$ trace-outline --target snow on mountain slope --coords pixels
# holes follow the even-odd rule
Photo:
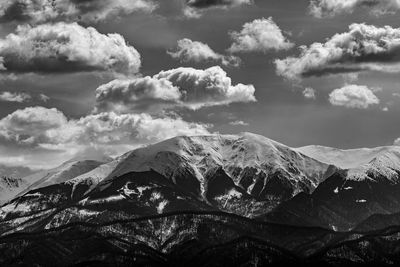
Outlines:
[[[380,153],[368,163],[349,170],[348,173],[348,179],[353,180],[358,180],[371,179],[370,176],[376,177],[376,179],[386,179],[395,184],[399,184],[400,162],[400,148],[393,147],[385,151]]]
[[[88,160],[72,160],[68,161],[57,167],[53,169],[42,171],[25,177],[21,179],[17,187],[14,187],[13,190],[9,190],[8,194],[1,194],[0,201],[0,205],[15,197],[23,194],[31,190],[56,184],[65,182],[80,175],[90,171],[105,163],[110,159],[103,158],[104,161]]]
[[[227,135],[187,136],[178,137],[134,150],[74,178],[62,174],[72,166],[69,162],[50,173],[43,173],[34,177],[37,182],[17,198],[0,208],[0,232],[3,218],[5,226],[10,223],[23,229],[33,224],[43,225],[41,220],[51,220],[54,225],[60,225],[65,221],[75,220],[80,217],[74,213],[59,211],[60,207],[74,206],[78,209],[92,212],[107,213],[104,218],[111,216],[142,216],[182,210],[220,210],[248,217],[255,217],[270,211],[280,203],[301,192],[312,193],[318,185],[333,173],[337,168],[310,158],[284,145],[261,136],[247,133],[237,135]],[[19,221],[15,218],[24,218]]]
[[[285,179],[285,183],[293,188],[293,194],[303,191],[312,191],[325,179],[330,166],[297,152],[286,146],[259,135],[245,133],[238,135],[216,135],[184,137],[177,137],[159,143],[134,150],[112,161],[76,178],[71,180],[70,183],[89,183],[93,185],[100,184],[100,190],[108,181],[127,173],[153,170],[173,180],[180,176],[193,175],[200,183],[203,196],[207,186],[205,174],[214,169],[221,168],[229,175],[236,185],[243,188],[252,195],[257,195],[268,187],[268,183],[273,176],[277,179]]]
[[[305,146],[307,147],[296,148],[296,150],[310,157],[323,162],[335,165],[343,169],[348,169],[347,179],[352,180],[359,180],[368,179],[370,173],[374,173],[374,177],[384,177],[393,182],[397,182],[400,171],[400,146],[391,146],[372,148],[368,148],[344,150],[320,146]]]
[[[18,166],[7,166],[0,164],[0,206],[17,195],[19,192],[28,186],[27,182],[21,178],[32,174],[34,171],[26,167]]]
[[[20,178],[15,178],[4,176],[0,178],[0,205],[1,205],[12,198],[18,193],[21,188],[25,188],[27,185],[25,181]]]
[[[368,148],[354,149],[344,150],[335,148],[320,146],[316,146],[313,145],[297,148],[295,150],[319,161],[334,165],[343,169],[347,169],[354,168],[358,167],[369,162],[375,158],[377,154],[391,149],[395,147],[386,147]]]
[[[28,190],[36,189],[40,187],[45,187],[51,185],[60,183],[65,182],[80,175],[88,172],[92,170],[105,163],[105,162],[96,161],[92,160],[85,160],[81,161],[69,161],[64,163],[58,167],[50,170],[41,172],[24,178],[26,180],[31,182],[36,181],[30,186],[29,186]]]

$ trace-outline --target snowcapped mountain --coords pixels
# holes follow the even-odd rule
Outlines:
[[[181,136],[133,150],[113,160],[75,160],[67,162],[55,169],[38,173],[22,179],[31,183],[17,192],[18,196],[0,209],[0,229],[8,229],[9,222],[23,230],[34,225],[50,227],[77,220],[96,220],[105,221],[111,218],[131,218],[185,210],[198,211],[223,211],[251,218],[259,218],[281,223],[318,226],[334,229],[350,229],[373,214],[380,213],[387,214],[400,212],[400,186],[399,182],[400,164],[400,147],[383,147],[372,149],[342,150],[318,146],[291,148],[262,136],[249,133],[235,135]]]
[[[55,168],[38,172],[25,177],[16,179],[12,178],[2,179],[0,187],[2,188],[2,192],[0,196],[0,205],[10,200],[19,195],[22,195],[31,190],[65,182],[75,177],[92,170],[110,160],[109,158],[101,158],[100,160],[94,160],[72,159]]]
[[[26,188],[27,186],[26,181],[20,178],[16,178],[4,176],[3,176],[1,177],[0,178],[0,205],[11,199],[16,196],[21,189],[22,188]]]
[[[18,166],[10,167],[0,164],[0,206],[17,195],[20,192],[21,188],[26,188],[28,184],[26,181],[21,178],[29,175],[33,173],[33,172],[30,168]]]
[[[98,166],[89,171],[85,168],[82,172],[79,164],[74,163],[77,171],[70,171],[71,162],[53,171],[30,177],[35,182],[17,198],[0,209],[0,218],[7,219],[43,215],[57,211],[59,207],[73,206],[78,210],[68,212],[68,218],[81,217],[82,214],[95,214],[104,218],[108,218],[127,214],[131,216],[149,215],[182,210],[221,210],[248,217],[258,216],[269,211],[281,202],[289,199],[301,192],[312,193],[318,185],[333,173],[337,168],[306,156],[284,145],[261,136],[248,133],[237,135],[210,135],[206,136],[178,137],[131,151],[114,160]],[[53,223],[65,220],[66,215],[56,214]]]
[[[393,150],[397,150],[397,147],[392,146],[384,147],[370,148],[350,149],[346,150],[328,147],[313,145],[307,146],[294,149],[310,157],[326,163],[333,164],[343,169],[347,169],[354,168],[369,162],[379,154],[383,152]]]
[[[88,172],[107,162],[108,161],[84,160],[70,160],[57,167],[56,168],[44,171],[25,177],[24,180],[28,181],[32,183],[26,190],[31,190],[52,185],[62,183]]]
[[[391,146],[372,148],[368,148],[344,150],[320,146],[307,146],[299,148],[295,150],[319,161],[334,165],[343,169],[348,169],[347,179],[352,180],[362,180],[371,178],[369,174],[373,173],[375,177],[380,177],[384,179],[388,179],[397,184],[398,174],[400,171],[400,146]]]
[[[400,147],[395,146],[370,149],[364,149],[342,150],[318,146],[311,146],[297,149],[297,150],[323,162],[334,164],[344,169],[336,173],[323,182],[311,195],[300,194],[290,200],[279,205],[276,209],[266,216],[270,221],[285,221],[290,224],[320,226],[345,231],[355,227],[364,220],[376,214],[391,214],[400,212]]]
[[[207,188],[207,175],[210,171],[220,168],[231,178],[234,184],[242,188],[249,194],[258,198],[263,198],[267,197],[268,182],[286,184],[291,196],[303,191],[311,192],[326,178],[330,171],[330,165],[319,162],[279,143],[258,135],[247,133],[237,135],[217,135],[186,137],[177,137],[169,140],[132,151],[105,165],[101,166],[70,181],[72,183],[86,182],[89,178],[93,186],[97,184],[101,184],[127,173],[132,172],[140,172],[153,170],[176,182],[179,176],[187,176],[181,179],[188,179],[188,172],[193,179],[192,183],[197,183],[202,196],[205,196]]]

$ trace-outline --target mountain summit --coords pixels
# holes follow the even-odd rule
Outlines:
[[[54,169],[37,173],[19,180],[6,178],[0,180],[0,190],[12,192],[6,204],[0,208],[0,238],[0,250],[11,250],[10,262],[30,251],[36,255],[49,255],[45,257],[34,258],[39,263],[66,251],[87,250],[90,246],[78,236],[85,236],[99,244],[118,250],[123,242],[128,250],[140,247],[152,262],[158,256],[153,252],[182,253],[187,258],[186,249],[197,247],[207,249],[213,244],[226,246],[227,251],[256,246],[268,251],[280,259],[308,258],[319,261],[319,256],[325,258],[321,251],[346,259],[351,257],[336,250],[334,246],[351,246],[352,239],[357,244],[362,244],[364,235],[369,236],[369,230],[377,236],[368,238],[372,243],[389,233],[385,229],[400,223],[400,149],[396,147],[344,150],[318,146],[292,148],[259,135],[244,133],[236,135],[181,136],[136,149],[114,159],[105,158],[101,161],[89,159],[71,160]],[[42,240],[46,245],[53,244],[61,251],[36,249]],[[62,255],[64,261],[74,262],[81,261]],[[354,229],[365,229],[366,233],[353,232]],[[377,249],[371,248],[365,253],[372,253]],[[397,228],[393,228],[393,236],[397,235]],[[198,254],[203,261],[209,258]],[[52,236],[61,236],[60,242]]]
[[[0,209],[0,219],[37,216],[57,210],[55,217],[48,223],[57,225],[61,215],[62,220],[70,220],[75,217],[92,218],[94,213],[98,217],[141,216],[188,210],[216,210],[253,218],[257,218],[299,225],[318,226],[335,229],[348,229],[354,227],[359,222],[376,213],[387,213],[400,212],[396,205],[400,200],[396,195],[400,169],[400,149],[396,147],[386,147],[366,149],[342,150],[318,146],[292,148],[259,135],[248,133],[243,133],[236,135],[223,135],[181,136],[136,149],[114,159],[106,159],[102,162],[94,160],[69,161],[54,169],[37,173],[23,179],[24,187],[19,190],[13,189],[14,195],[19,195]],[[68,215],[59,213],[60,207],[68,207],[64,210]],[[381,197],[383,189],[386,197]]]

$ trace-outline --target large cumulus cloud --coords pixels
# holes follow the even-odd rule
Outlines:
[[[398,12],[400,9],[400,1],[396,0],[312,0],[309,7],[310,13],[314,16],[319,18],[326,17],[332,17],[337,15],[346,13],[348,14],[353,13],[356,9],[361,8],[365,8],[369,10],[371,14],[377,15],[381,15]]]
[[[345,85],[344,87],[336,89],[331,92],[329,96],[329,100],[332,105],[339,106],[343,106],[348,108],[352,108],[365,109],[371,106],[376,105],[380,103],[380,101],[373,91],[366,86],[358,85]]]
[[[143,111],[150,112],[156,107],[165,106],[181,106],[196,109],[206,106],[224,105],[236,102],[251,102],[256,101],[254,94],[255,90],[254,86],[241,84],[233,85],[231,80],[223,69],[217,66],[203,70],[191,68],[180,68],[163,71],[151,77],[136,78],[127,80],[115,80],[107,84],[100,86],[96,91],[96,111],[115,111],[119,112],[134,111],[139,112]]]
[[[281,50],[287,50],[293,47],[295,45],[287,39],[282,31],[271,17],[267,19],[264,18],[255,20],[251,22],[244,24],[242,30],[239,32],[232,32],[230,33],[233,43],[228,50],[232,53],[243,52],[266,52],[272,50],[278,51]]]
[[[140,55],[135,48],[127,44],[123,37],[118,34],[102,34],[92,27],[85,28],[75,23],[70,24],[61,22],[54,24],[45,24],[34,27],[28,26],[18,26],[16,33],[12,33],[0,40],[0,66],[3,71],[18,73],[31,72],[47,73],[50,72],[71,72],[94,71],[105,71],[129,74],[138,72],[141,64]]]
[[[211,49],[208,45],[201,42],[195,41],[189,39],[185,38],[178,41],[177,48],[173,51],[168,51],[168,53],[172,58],[180,60],[182,62],[192,62],[199,63],[216,62],[221,64],[225,66],[232,66],[236,67],[239,66],[241,60],[238,57],[230,55],[223,55],[218,53]]]
[[[150,12],[156,8],[156,4],[149,0],[2,0],[0,3],[0,21],[7,22],[14,21],[21,22],[40,23],[54,21],[75,21],[79,20],[88,23],[101,21],[109,18],[132,13],[136,11],[142,11]]]
[[[387,26],[379,27],[363,24],[353,24],[349,26],[349,31],[344,33],[334,35],[324,43],[314,43],[309,46],[300,46],[300,55],[297,57],[288,57],[284,59],[279,59],[275,61],[277,70],[277,74],[292,80],[298,80],[304,77],[315,76],[320,76],[332,74],[357,72],[369,70],[387,72],[398,72],[400,68],[400,29]]]
[[[48,143],[51,139],[53,143],[62,143],[71,138],[69,132],[73,132],[77,129],[71,127],[65,115],[61,112],[55,109],[49,109],[42,107],[30,107],[20,110],[18,110],[12,113],[0,120],[0,136],[7,141],[22,144],[27,144]],[[64,133],[54,131],[54,129],[62,129]]]
[[[67,159],[91,147],[111,151],[118,154],[143,144],[159,141],[179,135],[189,135],[208,134],[207,125],[188,122],[179,117],[153,116],[145,113],[131,114],[117,114],[113,112],[106,112],[88,115],[79,119],[71,119],[55,108],[50,109],[38,106],[18,110],[8,115],[0,120],[0,147],[4,151],[8,150],[12,151],[24,149],[26,156],[32,157],[35,153],[44,154],[43,150],[54,157],[47,167],[59,164]],[[21,158],[20,164],[27,163]],[[41,161],[42,165],[47,163]],[[22,157],[19,152],[18,157]]]

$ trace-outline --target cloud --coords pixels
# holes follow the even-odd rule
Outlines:
[[[136,11],[147,12],[151,12],[156,8],[156,4],[149,0],[63,0],[2,0],[0,4],[0,21],[6,22],[10,22],[14,21],[18,22],[41,23],[59,21],[81,21],[87,23],[94,23],[108,19],[130,14]]]
[[[305,88],[302,93],[303,93],[303,95],[306,99],[310,99],[315,100],[316,98],[316,92],[313,88],[307,87],[309,88]]]
[[[51,140],[55,143],[65,142],[69,135],[68,133],[74,130],[69,128],[68,120],[63,113],[55,109],[49,109],[42,107],[30,107],[24,109],[18,110],[8,115],[0,120],[0,137],[2,137],[6,140],[20,144],[35,144],[44,142],[48,142]],[[53,129],[61,129],[66,130],[65,134],[58,134]]]
[[[108,111],[125,112],[129,111],[142,112],[150,112],[154,111],[158,112],[160,108],[179,106],[196,109],[207,106],[225,105],[236,102],[253,102],[257,100],[254,95],[255,91],[254,86],[241,84],[233,85],[231,79],[221,67],[217,66],[203,70],[191,68],[180,68],[163,71],[151,77],[134,78],[127,80],[115,80],[107,84],[100,86],[96,91],[96,112]]]
[[[393,28],[389,26],[379,27],[363,24],[353,24],[349,26],[349,31],[341,34],[336,34],[324,43],[314,43],[309,46],[300,46],[300,55],[297,57],[289,57],[275,60],[277,74],[291,80],[300,80],[301,78],[313,76],[320,76],[332,74],[355,73],[365,71],[400,72],[400,28]]]
[[[186,5],[184,9],[184,15],[187,17],[192,18],[196,18],[200,17],[205,10],[214,9],[225,9],[237,7],[245,5],[249,5],[253,4],[253,0],[186,0]]]
[[[161,140],[176,135],[203,133],[207,132],[206,127],[199,124],[185,122],[180,117],[174,118],[167,117],[159,118],[144,113],[138,114],[118,114],[111,112],[106,112],[88,115],[77,120],[69,119],[60,111],[54,108],[49,109],[37,106],[18,110],[8,115],[0,120],[0,136],[6,140],[22,145],[47,145],[47,146],[60,144],[75,143],[117,144],[122,142],[122,144],[128,144],[133,141],[140,143],[144,141],[152,141]]]
[[[92,27],[85,28],[75,23],[68,24],[60,22],[55,24],[45,24],[34,27],[28,26],[18,26],[15,33],[8,34],[4,39],[0,39],[0,66],[2,71],[14,73],[24,73],[35,72],[40,73],[98,71],[103,71],[127,74],[133,74],[138,72],[141,64],[140,55],[134,47],[128,45],[122,36],[118,34],[102,34]]]
[[[230,33],[233,43],[228,51],[232,53],[245,52],[261,52],[265,53],[271,50],[279,51],[280,50],[287,50],[293,47],[295,45],[287,39],[278,25],[274,22],[271,17],[267,19],[263,18],[261,19],[257,19],[251,22],[244,24],[242,30],[239,32],[232,32]]]
[[[120,79],[114,80],[106,84],[102,85],[96,89],[96,111],[111,111],[124,112],[129,110],[138,112],[151,110],[155,106],[173,104],[175,104],[179,102],[182,95],[178,88],[174,86],[171,82],[165,79],[159,79],[147,76],[147,77],[122,80]]]
[[[5,91],[0,93],[0,102],[15,102],[22,103],[31,100],[31,96],[29,94],[25,93],[16,93]]]
[[[394,142],[393,144],[396,146],[400,146],[400,138],[397,138]]]
[[[349,108],[367,109],[368,107],[379,104],[380,100],[377,97],[373,92],[373,91],[366,86],[354,85],[347,85],[339,89],[334,89],[329,96],[329,100],[332,105],[339,106],[343,106]]]
[[[159,141],[179,135],[195,135],[208,133],[206,125],[191,123],[185,121],[179,117],[175,118],[165,117],[161,118],[157,118],[145,113],[137,114],[117,114],[112,112],[110,113],[102,113],[87,116],[77,121],[77,125],[83,128],[85,134],[80,138],[84,141],[92,141],[102,144],[128,144],[135,143],[140,144]]]
[[[213,50],[206,44],[197,41],[193,41],[189,39],[185,38],[178,41],[177,47],[175,51],[168,51],[168,54],[173,58],[181,61],[182,62],[193,62],[197,63],[208,62],[216,62],[221,64],[225,66],[231,66],[238,67],[241,61],[238,57],[230,55],[231,56],[227,56],[217,53]]]
[[[363,8],[369,9],[370,13],[377,16],[381,15],[397,13],[400,9],[400,1],[396,0],[312,0],[310,3],[309,10],[312,15],[318,18],[329,17],[333,17],[340,14],[349,14],[353,13],[356,9]]]
[[[60,111],[54,108],[31,107],[18,110],[0,120],[0,147],[11,156],[17,150],[23,150],[26,154],[15,153],[21,157],[17,160],[19,165],[29,162],[31,167],[39,168],[53,166],[90,148],[94,148],[104,151],[110,151],[117,154],[122,153],[141,145],[159,141],[179,135],[191,135],[208,134],[208,125],[188,122],[179,117],[157,117],[145,113],[135,114],[117,114],[113,112],[105,112],[86,116],[79,119],[69,119]],[[32,158],[35,153],[51,155],[55,158],[48,163],[44,162],[39,163]],[[35,164],[49,164],[49,166],[35,166]],[[5,163],[4,159],[0,158],[0,163]]]
[[[229,123],[230,125],[235,126],[249,126],[249,123],[247,123],[243,121],[237,120],[239,121],[233,121]]]
[[[40,101],[45,102],[49,101],[50,99],[51,98],[44,94],[39,94],[39,96],[38,96],[40,100]]]

